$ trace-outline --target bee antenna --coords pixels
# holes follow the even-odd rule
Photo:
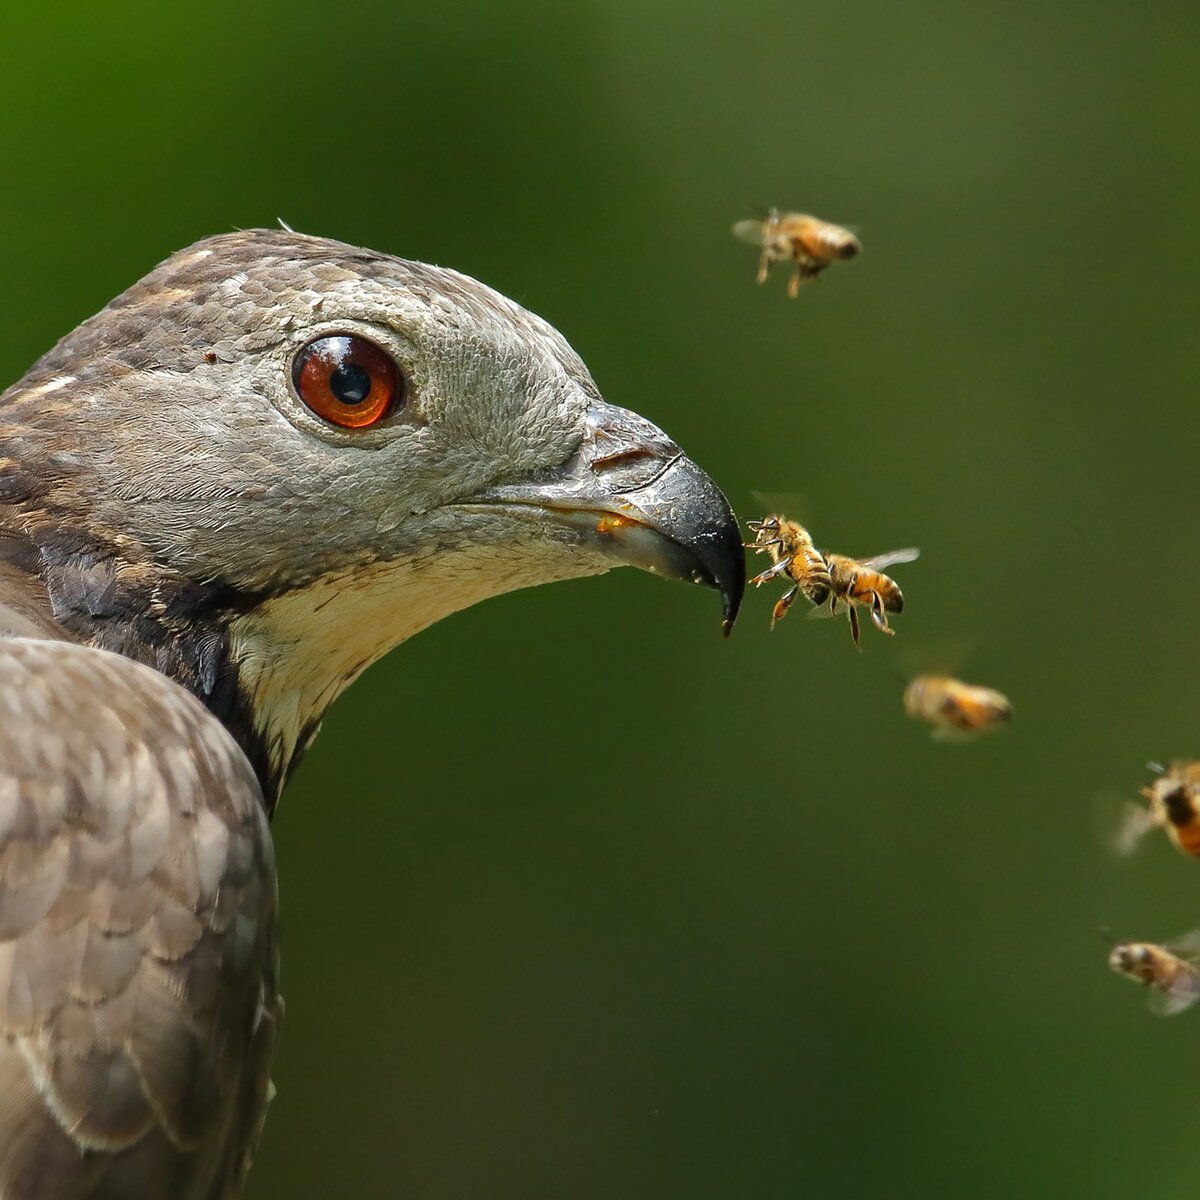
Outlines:
[[[1151,761],[1146,764],[1147,769],[1156,774],[1160,775],[1165,773],[1166,767],[1161,763],[1155,761]]]
[[[757,204],[750,204],[749,206],[750,210],[765,220],[771,213],[776,210],[772,209],[769,210]]]
[[[1099,926],[1098,932],[1107,945],[1113,945],[1118,944],[1122,940],[1117,937],[1112,929],[1107,926]]]

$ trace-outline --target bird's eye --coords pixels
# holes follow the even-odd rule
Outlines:
[[[360,429],[375,425],[401,407],[405,401],[406,382],[396,363],[386,351],[367,339],[352,334],[321,337],[306,345],[296,356],[293,366],[293,380],[296,392],[309,409],[325,421],[345,428]]]

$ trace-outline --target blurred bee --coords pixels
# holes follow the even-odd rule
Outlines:
[[[748,528],[756,533],[755,541],[745,545],[759,553],[769,553],[773,565],[749,581],[756,587],[783,573],[794,583],[775,604],[772,611],[771,626],[784,617],[799,594],[803,594],[814,605],[821,605],[831,595],[832,581],[829,569],[823,556],[815,547],[810,534],[803,526],[780,515],[771,514],[758,522],[748,522]]]
[[[1011,718],[1011,704],[1003,694],[990,688],[968,684],[948,676],[924,675],[913,679],[904,692],[903,703],[908,715],[934,725],[934,738],[966,736],[994,729]]]
[[[831,578],[829,609],[831,615],[837,615],[839,603],[846,605],[854,644],[860,648],[860,632],[857,605],[869,606],[872,623],[885,635],[894,636],[886,614],[903,612],[904,600],[903,593],[893,579],[882,572],[884,567],[916,560],[919,556],[919,549],[909,547],[861,560],[827,552],[822,553]]]
[[[1157,1015],[1168,1016],[1181,1012],[1200,999],[1200,929],[1164,946],[1140,942],[1119,942],[1112,947],[1108,962],[1112,970],[1153,990],[1149,1005]]]
[[[853,258],[862,249],[858,240],[849,230],[806,214],[784,212],[771,208],[764,219],[750,219],[739,221],[733,226],[733,234],[741,240],[762,247],[757,280],[760,284],[765,281],[772,265],[790,258],[796,264],[787,288],[790,298],[796,298],[802,283],[814,278],[836,260]]]
[[[1155,828],[1162,828],[1180,851],[1195,857],[1200,857],[1200,761],[1176,760],[1168,769],[1153,763],[1148,766],[1160,776],[1151,784],[1139,791],[1146,803],[1145,807],[1129,804],[1118,840],[1118,849],[1123,852],[1131,851],[1145,834]]]

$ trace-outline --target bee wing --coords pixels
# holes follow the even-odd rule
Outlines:
[[[937,742],[951,744],[964,744],[976,740],[980,730],[972,729],[966,729],[945,725],[937,725],[930,734],[931,739]]]
[[[790,519],[807,523],[809,506],[803,494],[795,491],[767,491],[755,489],[750,493],[755,502],[765,513],[784,514]]]
[[[889,566],[914,561],[919,557],[920,552],[918,548],[910,547],[889,552],[865,559],[859,560],[862,566],[868,570],[880,571]]]
[[[898,652],[898,662],[907,682],[919,675],[932,675],[955,676],[968,660],[974,647],[974,639],[945,637],[934,639],[928,638],[916,644],[911,643]]]
[[[1177,1014],[1192,1006],[1200,997],[1200,976],[1194,971],[1189,970],[1180,972],[1168,988],[1152,991],[1149,1002],[1150,1009],[1156,1015],[1165,1017]]]
[[[1200,928],[1183,934],[1176,938],[1164,944],[1164,948],[1170,951],[1178,957],[1189,962],[1200,962]]]
[[[1123,804],[1118,825],[1110,840],[1114,852],[1123,856],[1130,855],[1147,833],[1157,827],[1158,823],[1148,808],[1128,801]]]
[[[764,221],[760,219],[744,219],[736,222],[732,227],[732,232],[735,237],[744,242],[762,247],[764,239]]]
[[[822,604],[813,606],[807,614],[807,618],[811,620],[822,620],[841,615],[841,611],[835,613],[831,608],[828,602],[823,602]]]

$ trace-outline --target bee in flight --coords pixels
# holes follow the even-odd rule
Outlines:
[[[1196,930],[1167,945],[1141,942],[1117,942],[1109,954],[1109,965],[1112,970],[1151,989],[1150,1007],[1157,1015],[1168,1016],[1181,1012],[1200,999],[1200,930]]]
[[[749,581],[757,587],[783,573],[793,584],[775,604],[772,612],[771,627],[786,614],[798,595],[802,593],[815,606],[822,605],[831,594],[833,585],[829,568],[824,557],[816,548],[809,533],[803,526],[780,515],[771,514],[758,522],[748,522],[748,528],[755,533],[755,542],[745,544],[757,552],[769,554],[773,565]]]
[[[883,568],[916,560],[919,556],[919,549],[910,547],[859,560],[842,555],[825,552],[824,556],[830,572],[832,587],[829,604],[831,614],[836,615],[840,602],[847,606],[852,637],[856,647],[860,646],[860,633],[856,605],[869,606],[872,623],[885,635],[894,636],[894,631],[888,623],[887,613],[902,613],[904,604],[903,594],[896,582],[883,572]]]
[[[1200,858],[1200,761],[1176,760],[1168,769],[1153,763],[1148,765],[1159,777],[1151,784],[1139,791],[1145,802],[1145,806],[1129,805],[1118,839],[1118,849],[1125,853],[1132,850],[1145,834],[1156,827],[1164,830],[1179,850],[1191,856]]]
[[[925,721],[934,726],[933,737],[944,739],[975,734],[994,729],[1011,718],[1011,704],[1003,694],[990,688],[969,684],[947,676],[925,675],[913,679],[904,692],[903,703],[908,716]]]
[[[756,533],[755,541],[746,546],[771,557],[772,565],[750,581],[757,586],[783,573],[794,584],[773,607],[772,626],[785,615],[798,594],[804,594],[818,613],[828,600],[828,615],[836,615],[842,603],[847,607],[852,637],[856,646],[861,645],[857,605],[869,606],[873,622],[880,631],[890,636],[894,634],[886,614],[902,612],[904,603],[903,594],[894,580],[882,573],[883,567],[915,560],[920,553],[916,548],[908,548],[861,560],[816,549],[810,534],[803,526],[775,513],[748,525]]]
[[[762,247],[757,280],[759,284],[765,282],[772,264],[792,259],[795,266],[788,283],[788,295],[795,299],[802,283],[814,278],[835,261],[854,257],[862,250],[859,241],[849,230],[806,214],[786,212],[771,208],[765,218],[740,220],[733,227],[733,234],[741,240]]]

